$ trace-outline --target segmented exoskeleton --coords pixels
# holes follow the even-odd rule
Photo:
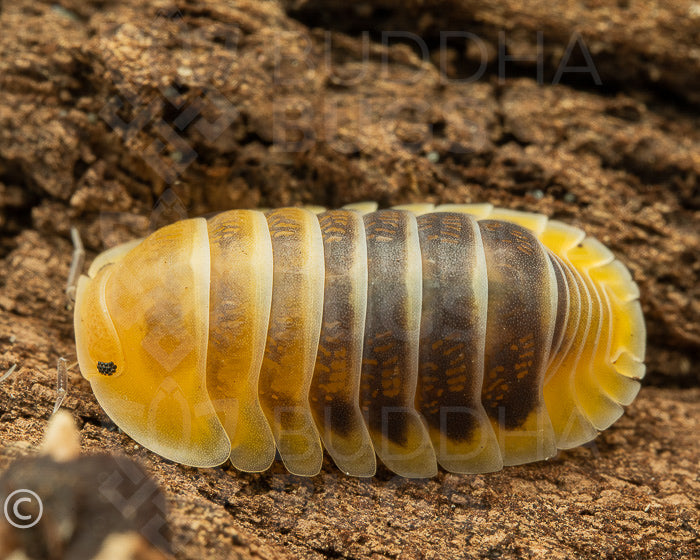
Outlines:
[[[192,466],[215,466],[229,460],[241,471],[261,471],[270,467],[277,449],[289,472],[313,476],[321,469],[323,445],[341,470],[357,477],[374,475],[377,455],[390,470],[407,477],[433,477],[439,465],[451,472],[476,473],[551,457],[557,449],[579,446],[613,423],[636,395],[644,373],[645,329],[636,286],[625,267],[605,247],[579,230],[537,214],[495,209],[490,205],[409,205],[376,211],[376,204],[362,203],[336,210],[289,208],[268,211],[234,210],[211,217],[182,220],[146,237],[101,253],[78,284],[74,324],[80,368],[107,414],[133,439],[164,457]]]

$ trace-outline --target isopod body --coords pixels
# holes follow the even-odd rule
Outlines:
[[[236,210],[170,224],[145,238],[103,252],[78,283],[75,311],[75,331],[80,368],[110,419],[141,445],[175,462],[202,467],[220,465],[229,459],[237,469],[256,472],[269,468],[277,450],[289,472],[309,476],[320,472],[324,446],[341,471],[356,476],[374,475],[377,455],[390,470],[407,477],[433,477],[439,465],[450,472],[477,473],[551,457],[558,449],[583,445],[617,420],[636,395],[644,373],[645,329],[637,287],[626,268],[604,246],[577,229],[539,215],[494,208],[490,205],[410,205],[377,211],[376,204],[360,203],[337,210],[286,208],[268,211]]]

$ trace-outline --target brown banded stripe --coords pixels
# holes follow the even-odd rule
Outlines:
[[[372,476],[376,468],[375,453],[359,405],[360,381],[367,295],[367,254],[363,219],[359,213],[348,210],[332,210],[318,216],[324,246],[325,279],[322,323],[314,372],[309,395],[309,404],[324,445],[340,469],[355,476]]]
[[[365,327],[360,400],[377,453],[384,463],[395,472],[409,476],[429,476],[437,470],[435,454],[423,421],[415,408],[415,396],[417,379],[422,291],[422,269],[416,217],[412,213],[398,210],[384,210],[364,215],[366,233],[368,282],[366,323]]]

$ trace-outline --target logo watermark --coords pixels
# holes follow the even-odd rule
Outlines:
[[[5,500],[3,509],[6,520],[13,526],[20,529],[27,529],[36,525],[42,517],[43,513],[43,504],[41,499],[37,493],[28,489],[18,489],[9,494]]]

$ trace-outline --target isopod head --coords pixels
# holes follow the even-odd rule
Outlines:
[[[77,350],[81,373],[89,380],[98,401],[110,418],[137,442],[163,456],[183,464],[202,467],[219,465],[229,459],[230,443],[206,391],[206,356],[209,308],[209,285],[210,263],[206,221],[202,218],[178,222],[157,231],[146,239],[116,247],[100,255],[78,283],[74,316]]]

